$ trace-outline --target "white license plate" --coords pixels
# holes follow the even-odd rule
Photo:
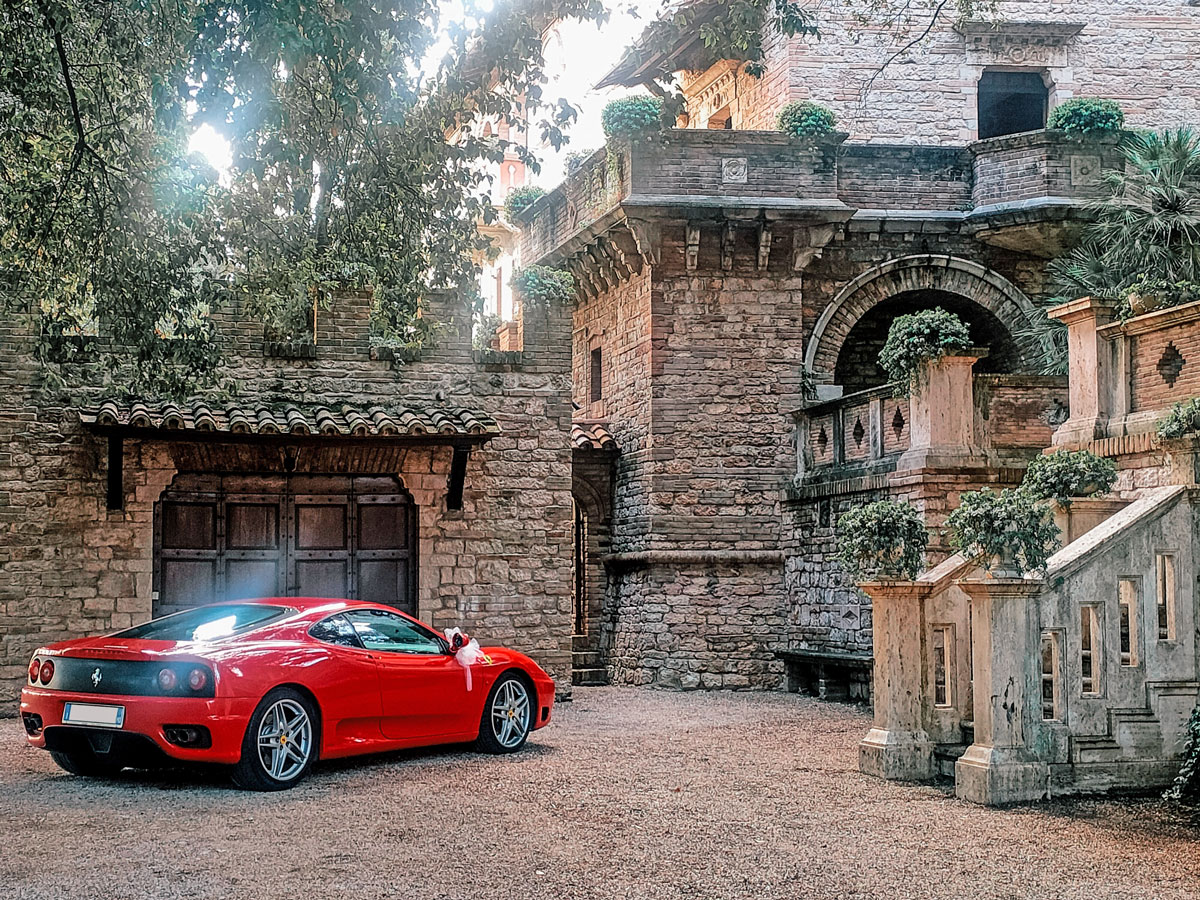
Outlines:
[[[92,726],[114,728],[122,728],[125,714],[125,706],[105,705],[69,702],[65,704],[62,720],[64,724]]]

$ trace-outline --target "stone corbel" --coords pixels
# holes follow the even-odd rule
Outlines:
[[[658,222],[646,219],[626,217],[626,224],[636,243],[637,249],[644,262],[653,265],[658,265],[660,258],[660,246],[661,230]]]
[[[757,269],[764,272],[768,267],[772,241],[772,229],[770,224],[766,222],[762,222],[758,224],[757,235]]]
[[[579,290],[589,298],[595,298],[599,296],[600,291],[590,277],[585,267],[578,260],[571,260],[566,263],[567,270],[572,273],[579,288]]]
[[[636,241],[631,232],[619,228],[609,233],[606,248],[618,266],[624,268],[630,276],[641,273],[644,260],[638,249]]]
[[[601,254],[596,253],[594,247],[588,246],[580,256],[580,261],[595,286],[602,292],[609,290],[616,284],[616,280],[609,277],[609,269]]]
[[[686,267],[688,271],[695,271],[698,265],[698,259],[700,239],[700,226],[689,222],[686,227],[686,249],[685,253]]]
[[[810,226],[801,226],[796,228],[793,233],[793,251],[792,266],[794,271],[803,271],[816,259],[820,258],[824,249],[832,239],[836,230],[836,226],[832,224]]]
[[[734,223],[730,222],[726,222],[722,230],[721,245],[721,261],[722,269],[729,272],[733,266],[734,251],[736,240],[736,229]]]
[[[614,287],[619,284],[620,278],[614,267],[611,259],[603,248],[608,242],[601,238],[587,248],[586,255],[592,262],[597,275],[604,281],[609,288]]]

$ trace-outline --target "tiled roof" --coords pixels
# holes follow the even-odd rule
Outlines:
[[[288,404],[256,404],[216,406],[197,401],[183,404],[136,402],[125,404],[107,400],[92,408],[79,411],[81,422],[90,427],[193,432],[211,432],[250,435],[302,435],[372,437],[437,435],[487,438],[501,432],[493,418],[480,411],[460,407],[417,404],[391,407],[358,407],[344,402],[316,405]]]
[[[619,446],[605,423],[572,422],[571,439],[573,447],[577,449],[608,450],[616,450]]]

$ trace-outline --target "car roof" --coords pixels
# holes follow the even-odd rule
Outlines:
[[[260,597],[226,601],[226,604],[243,604],[281,606],[291,608],[302,614],[316,612],[323,614],[331,614],[349,609],[362,608],[394,609],[388,605],[356,600],[313,597]]]

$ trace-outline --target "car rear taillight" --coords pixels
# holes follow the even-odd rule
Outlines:
[[[164,692],[170,692],[175,689],[177,682],[177,677],[175,672],[169,668],[164,668],[159,671],[157,678],[158,687]]]
[[[28,673],[29,681],[35,685],[38,681],[41,663],[41,662],[36,656],[30,663]]]
[[[54,663],[50,660],[46,660],[41,664],[39,676],[42,683],[48,685],[54,677]]]
[[[200,692],[207,686],[208,678],[208,673],[203,668],[194,668],[189,672],[187,682],[190,690],[194,692]]]

